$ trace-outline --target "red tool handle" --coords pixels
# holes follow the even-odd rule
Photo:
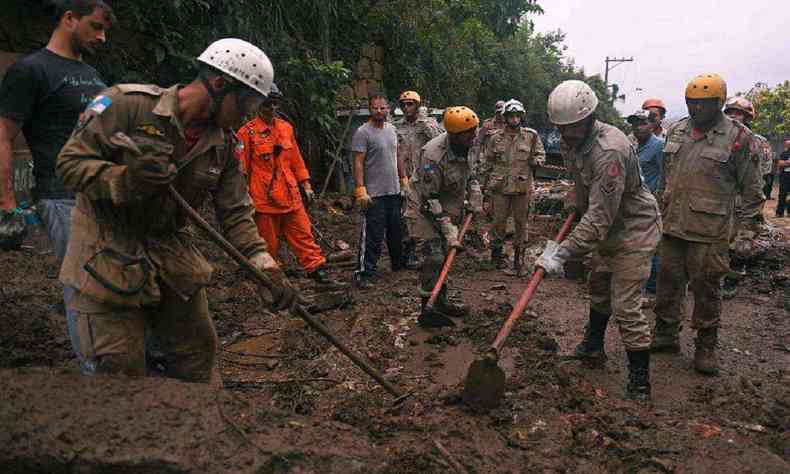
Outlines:
[[[426,304],[426,308],[432,307],[435,303],[442,287],[447,277],[457,252],[457,248],[451,248],[444,262],[441,272],[437,281]],[[458,240],[459,242],[463,242],[463,238],[471,222],[473,215],[472,213],[468,213],[463,222],[459,233]]]
[[[511,312],[492,345],[491,348],[498,353],[505,340],[510,333],[514,324],[520,317],[528,305],[538,286],[545,274],[545,269],[538,267],[514,308]],[[556,243],[561,243],[565,238],[569,232],[576,214],[573,211],[565,220],[555,239]]]

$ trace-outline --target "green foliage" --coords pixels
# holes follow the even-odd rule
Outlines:
[[[767,88],[763,89],[758,89],[753,95],[749,97],[753,102],[757,111],[757,116],[752,123],[752,127],[755,132],[764,136],[773,142],[783,140],[790,136],[790,81],[786,81],[772,89]]]
[[[576,78],[588,81],[601,98],[605,97],[603,82],[599,76],[588,77],[564,56],[563,32],[537,34],[529,17],[544,12],[536,0],[323,0],[318,2],[309,0],[112,0],[112,4],[120,23],[109,32],[109,44],[97,58],[89,58],[109,83],[130,82],[150,82],[166,86],[194,78],[194,59],[212,40],[233,35],[259,45],[270,57],[275,67],[275,79],[286,97],[284,111],[293,121],[302,142],[309,141],[315,150],[333,149],[340,127],[333,114],[342,90],[355,79],[350,71],[355,69],[362,48],[373,45],[384,49],[384,88],[392,98],[405,89],[417,90],[431,106],[468,105],[484,117],[492,115],[496,99],[518,98],[526,104],[530,126],[540,129],[548,127],[546,109],[547,94],[562,80]],[[0,24],[17,26],[0,28],[0,48],[23,51],[44,45],[48,32],[33,39],[16,39],[36,30],[35,25],[51,26],[51,20],[42,16],[29,0],[13,0],[0,11]],[[625,125],[609,101],[602,100],[598,113],[601,119],[619,126]]]

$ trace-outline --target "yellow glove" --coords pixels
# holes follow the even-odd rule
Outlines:
[[[372,201],[371,197],[368,194],[365,186],[359,186],[354,190],[354,195],[356,199],[356,203],[359,205],[362,210],[365,210],[371,205]]]

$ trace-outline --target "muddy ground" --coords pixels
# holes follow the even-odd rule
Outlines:
[[[490,342],[528,279],[485,269],[474,249],[461,255],[452,273],[455,297],[472,304],[473,314],[451,329],[423,330],[415,325],[419,302],[416,272],[389,273],[387,257],[381,261],[384,277],[373,290],[354,291],[352,305],[320,314],[324,322],[403,390],[414,394],[400,405],[297,318],[263,311],[251,286],[231,261],[203,241],[201,247],[218,268],[208,296],[222,344],[217,360],[226,390],[159,378],[81,377],[70,355],[53,258],[41,231],[29,238],[25,250],[0,254],[0,327],[0,472],[174,472],[415,473],[456,471],[433,443],[437,440],[467,472],[789,473],[790,461],[790,249],[785,236],[757,260],[737,263],[728,281],[736,285],[725,300],[720,345],[722,375],[714,378],[697,375],[691,368],[693,331],[682,332],[683,354],[654,356],[652,405],[642,405],[620,398],[626,377],[625,356],[616,330],[611,327],[606,338],[610,359],[605,369],[587,368],[566,356],[580,339],[588,306],[583,281],[563,279],[544,280],[528,313],[514,328],[501,362],[508,376],[503,406],[486,413],[476,412],[463,404],[458,395],[470,361]],[[312,210],[324,235],[356,245],[358,216],[337,206]],[[555,218],[531,223],[532,259],[560,224]],[[333,276],[350,281],[351,269],[334,267]],[[294,278],[313,294],[311,284],[294,272]],[[790,219],[773,221],[787,233]],[[765,215],[774,215],[771,201]]]

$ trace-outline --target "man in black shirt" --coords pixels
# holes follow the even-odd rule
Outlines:
[[[46,47],[23,57],[8,70],[0,87],[0,219],[5,222],[17,207],[14,191],[12,142],[21,130],[32,152],[35,182],[33,193],[40,216],[46,228],[59,262],[63,260],[68,240],[71,209],[75,206],[74,193],[66,190],[55,174],[56,158],[89,103],[106,86],[96,70],[83,61],[83,55],[92,54],[106,41],[106,32],[115,21],[111,8],[101,0],[63,0],[55,2],[57,24]],[[0,245],[18,240],[18,235],[4,235],[5,226],[0,231]],[[64,299],[67,304],[74,290],[64,287]],[[76,335],[69,317],[69,333],[74,344]]]

